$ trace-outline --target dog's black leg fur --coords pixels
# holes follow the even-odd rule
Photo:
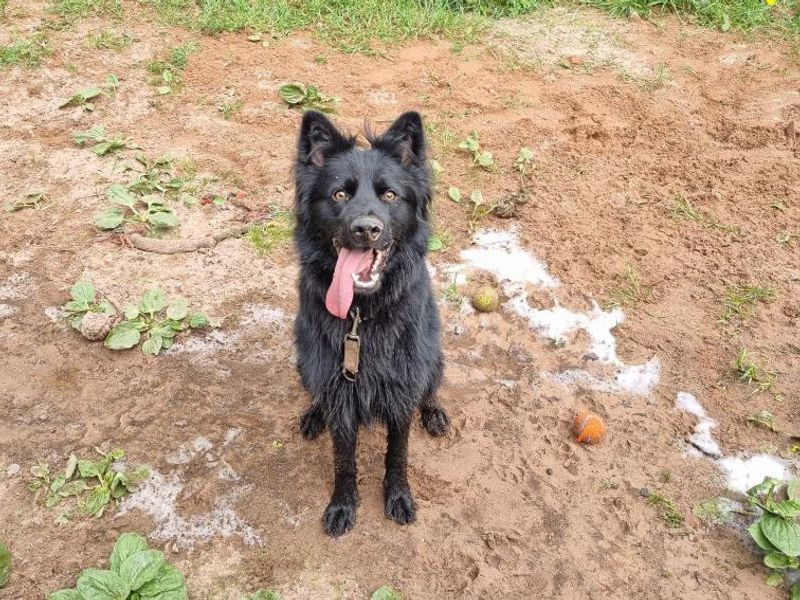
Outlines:
[[[416,520],[416,505],[409,487],[407,476],[407,465],[408,439],[411,421],[410,417],[400,422],[388,422],[387,427],[388,441],[385,462],[386,471],[384,481],[385,515],[401,525],[412,523]]]
[[[323,522],[326,532],[333,537],[339,536],[351,530],[355,524],[358,501],[356,456],[357,436],[357,431],[353,431],[351,436],[335,429],[332,433],[334,448],[334,455],[335,475],[334,490],[330,502],[323,515]]]
[[[430,394],[423,399],[420,405],[422,423],[427,432],[434,437],[439,437],[444,435],[447,431],[449,427],[449,418],[446,412],[439,402],[434,394]]]
[[[300,418],[300,431],[304,438],[308,440],[312,440],[319,436],[326,428],[325,417],[323,410],[319,404],[314,402]]]

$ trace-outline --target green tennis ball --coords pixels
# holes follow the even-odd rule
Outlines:
[[[499,295],[497,289],[491,286],[483,286],[474,293],[471,299],[472,303],[476,310],[481,312],[488,313],[495,311],[499,305]]]

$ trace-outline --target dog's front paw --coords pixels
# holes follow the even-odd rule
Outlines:
[[[313,406],[312,406],[300,417],[300,431],[304,438],[308,440],[312,440],[319,436],[325,429],[325,420],[320,410]]]
[[[387,517],[402,525],[413,523],[416,519],[416,505],[411,492],[407,485],[386,486],[385,493],[385,513]]]
[[[325,510],[323,517],[323,523],[325,530],[330,536],[335,537],[341,536],[349,531],[354,527],[356,518],[356,502],[339,502],[332,500]]]
[[[447,431],[449,427],[449,419],[447,414],[441,406],[435,406],[428,408],[422,408],[421,413],[422,423],[427,432],[434,437],[439,437],[444,435]]]

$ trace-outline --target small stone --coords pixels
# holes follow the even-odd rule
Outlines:
[[[117,318],[116,313],[96,312],[87,312],[81,320],[80,329],[81,334],[87,339],[91,341],[98,341],[104,339],[111,329]]]
[[[583,361],[598,361],[599,357],[596,353],[592,352],[584,355],[582,358]]]
[[[648,487],[644,487],[640,489],[640,496],[644,498],[647,498],[651,496],[651,491]]]
[[[568,61],[571,65],[575,66],[579,66],[583,64],[584,62],[584,58],[580,56],[573,55],[573,56],[568,57]]]
[[[20,471],[21,470],[21,466],[19,464],[13,463],[7,467],[6,472],[6,476],[9,477],[13,477],[17,475]]]
[[[547,468],[546,470],[546,474],[548,475],[552,475],[554,471],[553,470],[552,468]]]

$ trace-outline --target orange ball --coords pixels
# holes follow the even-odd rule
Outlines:
[[[597,444],[604,436],[606,431],[606,427],[603,421],[597,414],[584,410],[577,415],[574,422],[574,433],[577,441],[581,443],[592,444]]]

